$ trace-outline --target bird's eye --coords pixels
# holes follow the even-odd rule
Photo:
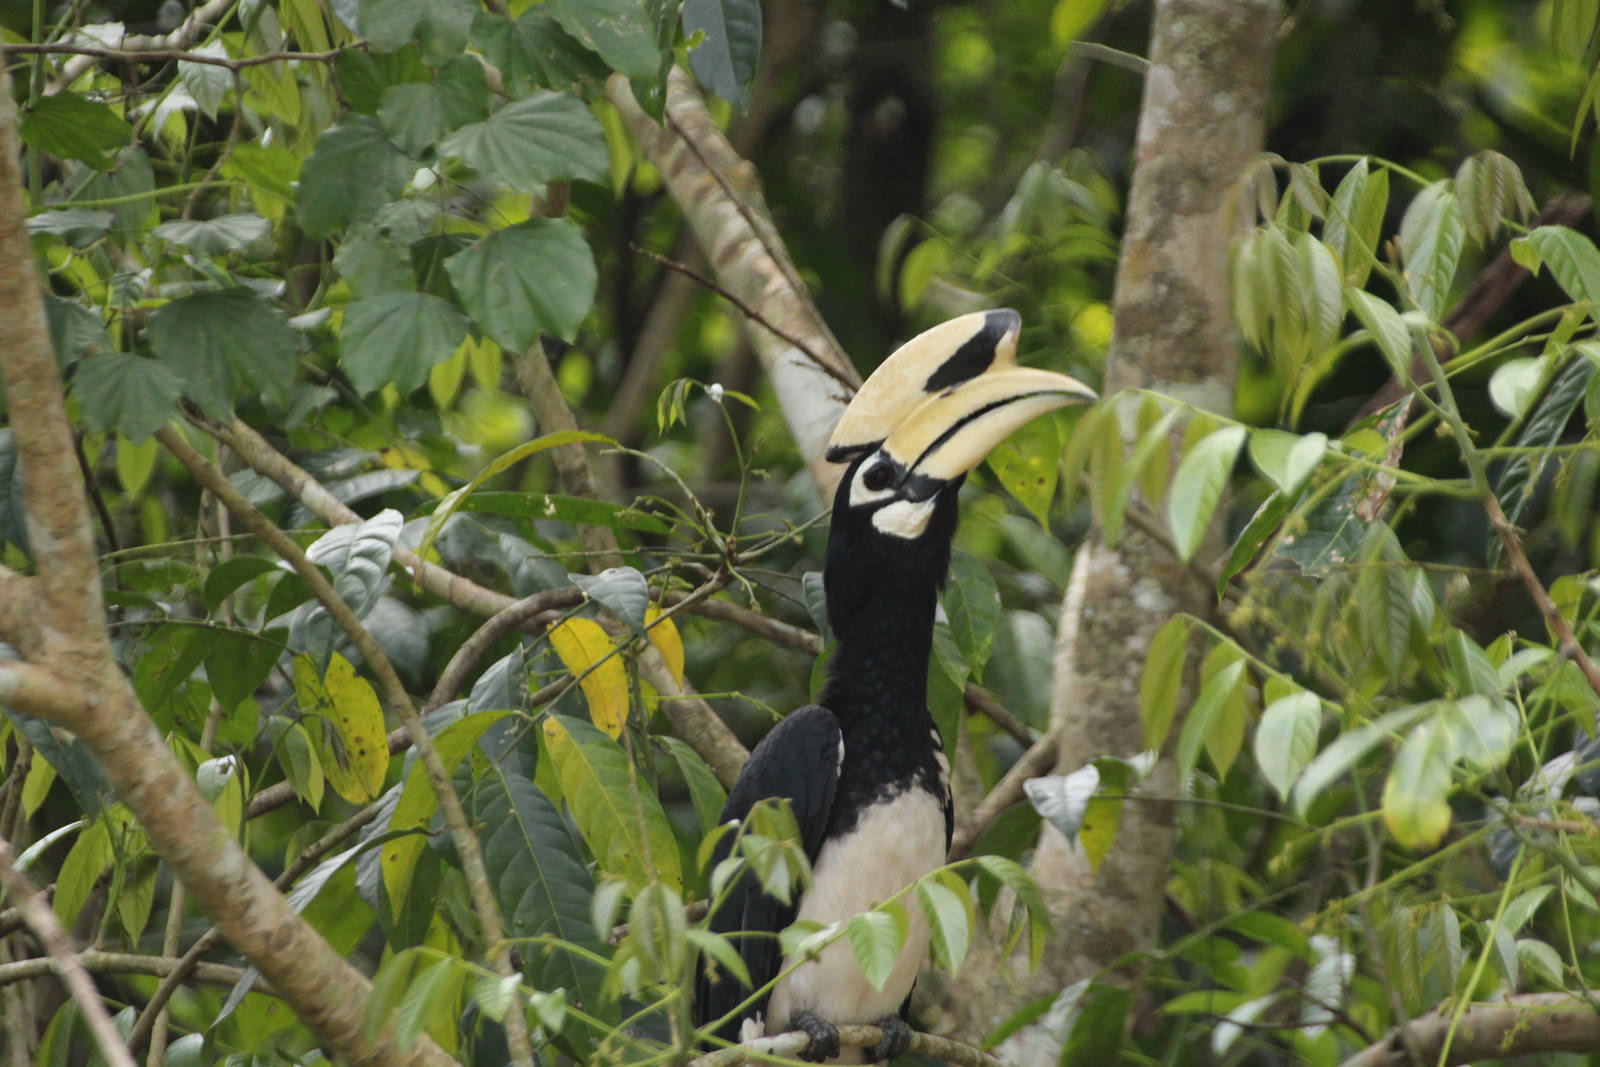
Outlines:
[[[880,463],[867,470],[863,477],[862,485],[870,491],[876,492],[888,489],[893,481],[893,469],[889,464]]]

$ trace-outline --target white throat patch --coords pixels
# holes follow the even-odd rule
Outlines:
[[[919,538],[924,533],[933,514],[937,500],[936,496],[923,501],[897,500],[877,510],[872,516],[871,520],[874,527],[881,532],[894,537],[909,540]]]

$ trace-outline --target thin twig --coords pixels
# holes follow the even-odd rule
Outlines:
[[[812,349],[807,342],[773,323],[760,312],[726,288],[687,265],[629,242],[630,250],[688,278],[732,304],[744,315],[786,343],[801,351],[815,364],[837,380],[853,393],[856,388],[856,384]],[[691,146],[694,142],[686,140]]]
[[[69,55],[146,65],[175,61],[188,62],[237,70],[283,61],[335,62],[345,52],[367,49],[367,42],[359,41],[333,49],[317,52],[292,51],[268,53],[242,58],[219,57],[178,49],[136,49],[78,45],[62,43],[4,45],[0,50],[6,53],[25,55]]]
[[[119,1035],[88,973],[74,951],[54,911],[43,899],[26,876],[16,869],[9,841],[0,838],[0,883],[22,913],[24,921],[48,953],[50,969],[56,974],[85,1018],[102,1054],[113,1067],[136,1067],[135,1062]]]
[[[690,1061],[687,1067],[735,1067],[753,1061],[766,1062],[778,1056],[793,1060],[808,1047],[811,1038],[802,1031],[793,1031],[721,1049]],[[913,1031],[909,1052],[944,1062],[955,1067],[1005,1067],[1001,1060],[985,1051],[954,1040]],[[876,1025],[848,1025],[837,1028],[841,1047],[871,1048],[883,1041],[883,1031]]]
[[[492,646],[513,629],[527,631],[542,627],[547,614],[573,607],[583,602],[585,593],[576,585],[532,595],[519,600],[491,616],[459,647],[440,676],[423,708],[425,715],[453,699],[477,664]]]

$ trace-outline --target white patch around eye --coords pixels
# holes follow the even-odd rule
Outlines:
[[[894,497],[897,492],[893,485],[880,489],[871,489],[866,486],[865,480],[869,471],[880,465],[881,461],[874,459],[862,464],[851,484],[849,503],[851,507],[858,507]]]
[[[896,500],[874,512],[871,519],[873,526],[881,532],[897,538],[912,540],[921,536],[925,531],[935,509],[937,496],[923,501]]]

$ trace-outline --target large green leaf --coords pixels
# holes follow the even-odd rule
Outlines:
[[[1541,265],[1548,266],[1552,274],[1573,301],[1589,303],[1589,316],[1594,317],[1600,304],[1600,252],[1587,236],[1562,226],[1541,226],[1511,243],[1510,249],[1516,262],[1530,271],[1537,272]]]
[[[609,71],[603,62],[563,29],[546,9],[547,5],[532,6],[515,20],[499,14],[481,12],[475,17],[472,27],[472,41],[500,71],[508,89],[518,94],[537,87],[571,91],[586,95],[603,84]]]
[[[182,297],[158,308],[149,319],[149,341],[155,355],[182,381],[185,394],[209,414],[222,418],[230,413],[236,393],[243,387],[253,387],[280,401],[287,399],[299,348],[298,338],[281,313],[263,298],[246,288],[234,288]]]
[[[1400,844],[1413,848],[1428,848],[1437,844],[1448,830],[1451,822],[1451,811],[1448,801],[1451,785],[1451,769],[1458,753],[1455,735],[1440,716],[1435,716],[1415,726],[1395,757],[1383,789],[1382,808],[1385,823]]]
[[[1255,734],[1254,753],[1258,767],[1268,782],[1284,801],[1288,800],[1292,786],[1316,752],[1316,744],[1321,721],[1321,708],[1319,699],[1309,691],[1299,690],[1273,701],[1264,712]]]
[[[1411,295],[1430,320],[1437,322],[1442,318],[1449,297],[1451,284],[1459,262],[1466,229],[1458,202],[1448,183],[1441,180],[1426,187],[1413,200],[1402,219],[1398,240],[1404,268],[1403,277]]]
[[[357,114],[347,114],[340,123],[319,135],[314,151],[303,163],[296,192],[296,209],[302,229],[311,237],[323,238],[358,219],[370,215],[399,195],[417,167],[387,136],[377,119]]]
[[[486,120],[461,127],[439,144],[440,155],[459,159],[481,173],[518,192],[532,193],[549,182],[579,179],[602,183],[607,177],[607,151],[603,127],[580,100],[566,93],[541,91],[506,105]]]
[[[590,723],[577,719],[553,716],[545,720],[544,737],[567,805],[603,871],[638,888],[656,879],[678,888],[682,883],[678,849],[667,816],[654,792],[639,778],[619,744]]]
[[[1236,689],[1244,679],[1245,662],[1240,658],[1222,668],[1212,675],[1203,686],[1186,719],[1178,741],[1175,758],[1180,782],[1184,781],[1195,766],[1202,746],[1211,738],[1230,703]],[[1227,766],[1218,766],[1219,777],[1226,773]]]
[[[361,34],[377,52],[393,52],[414,41],[421,45],[424,57],[430,62],[442,62],[460,53],[466,43],[475,5],[466,0],[360,0],[358,21]]]
[[[1243,445],[1247,432],[1244,426],[1225,426],[1209,434],[1184,456],[1172,481],[1167,502],[1167,518],[1174,537],[1174,547],[1180,558],[1187,561],[1198,547],[1222,494],[1239,448]]]
[[[653,80],[658,76],[661,54],[650,14],[642,0],[547,0],[546,6],[563,28],[586,47],[596,53],[614,69],[631,78]]]
[[[897,904],[884,904],[877,909],[852,916],[846,923],[846,934],[857,963],[863,975],[874,989],[882,990],[893,969],[909,928],[909,919],[903,907]]]
[[[143,441],[174,417],[182,387],[177,375],[159,361],[123,353],[113,353],[84,361],[73,378],[73,389],[88,425],[101,430],[117,430],[134,442]]]
[[[762,38],[762,12],[759,0],[685,0],[681,15],[685,36],[704,35],[700,43],[688,52],[691,69],[703,86],[741,110],[748,105],[747,87],[754,76]]]
[[[527,350],[541,331],[571,340],[593,303],[597,274],[592,254],[580,230],[565,220],[536,219],[524,224],[492,233],[446,262],[446,269],[469,315],[504,349]]]
[[[72,92],[61,92],[38,100],[30,109],[19,129],[20,139],[31,147],[58,157],[82,162],[97,170],[106,171],[113,168],[117,151],[134,140],[132,127],[107,105]]]
[[[367,394],[391,383],[404,394],[426,383],[430,369],[453,356],[470,327],[466,319],[447,301],[426,293],[393,291],[355,302],[345,312],[341,334],[341,363],[357,390]]]
[[[223,215],[203,220],[173,220],[156,227],[153,235],[203,255],[221,255],[233,251],[245,251],[265,239],[271,232],[271,223],[260,215],[244,213]]]
[[[1299,816],[1304,817],[1312,803],[1321,792],[1339,778],[1374,747],[1410,725],[1433,708],[1428,704],[1419,704],[1387,713],[1364,726],[1346,732],[1316,756],[1306,768],[1293,788],[1293,806]]]
[[[571,948],[600,951],[605,937],[598,936],[590,921],[590,900],[595,890],[593,881],[558,809],[531,780],[492,763],[475,783],[467,801],[470,818],[481,827],[484,861],[511,938],[547,938],[555,942],[553,951],[532,943],[523,948],[524,968],[531,984],[546,991],[560,987],[579,993],[591,1011],[601,1003],[598,994],[603,970]]]

